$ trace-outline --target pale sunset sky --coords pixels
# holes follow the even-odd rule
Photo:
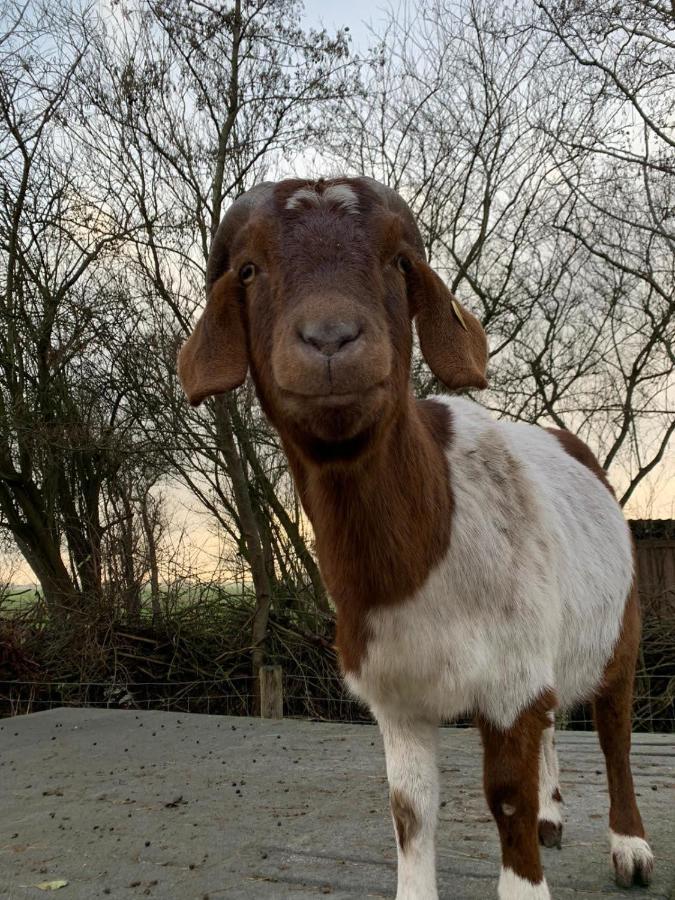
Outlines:
[[[184,488],[170,487],[164,489],[170,514],[174,519],[172,542],[176,542],[182,532],[189,536],[185,552],[192,566],[204,576],[209,576],[219,570],[219,539],[214,533],[208,517],[192,506],[189,493]],[[374,0],[306,0],[303,20],[306,27],[324,27],[333,32],[339,27],[349,26],[352,40],[352,53],[363,53],[373,41],[367,24],[376,24],[386,8],[398,8],[399,2],[388,4]],[[625,511],[628,518],[675,518],[675,447],[671,447],[654,475],[644,480],[631,499]],[[32,573],[19,557],[5,558],[0,553],[0,580],[7,577],[15,584],[28,584],[34,581]],[[610,475],[620,489],[620,472]]]

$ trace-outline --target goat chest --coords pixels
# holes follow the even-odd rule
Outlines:
[[[454,502],[450,542],[445,556],[432,568],[422,586],[401,603],[370,608],[363,624],[365,648],[358,670],[346,673],[349,688],[370,706],[377,717],[391,714],[441,721],[476,712],[502,727],[509,727],[520,711],[545,690],[553,688],[562,707],[593,694],[619,636],[623,612],[634,575],[629,531],[615,498],[595,474],[567,453],[553,435],[535,426],[495,421],[479,405],[461,398],[442,398],[452,412],[453,430],[446,457]]]

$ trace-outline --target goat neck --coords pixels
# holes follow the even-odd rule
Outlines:
[[[336,464],[309,462],[288,446],[289,459],[303,505],[313,525],[321,574],[338,611],[337,642],[344,668],[348,671],[357,669],[367,641],[367,612],[374,607],[399,603],[411,596],[446,552],[450,537],[452,498],[445,448],[452,437],[449,407],[437,401],[416,401],[409,396],[402,410],[374,447],[353,462]]]

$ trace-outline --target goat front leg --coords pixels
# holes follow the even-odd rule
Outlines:
[[[484,748],[484,784],[487,801],[499,829],[502,853],[502,866],[498,889],[499,900],[550,900],[550,895],[540,861],[538,830],[540,748],[543,729],[551,725],[546,713],[555,705],[554,696],[548,692],[522,713],[508,729],[501,729],[484,720],[478,720]]]
[[[436,900],[437,894],[435,863],[435,836],[439,799],[438,752],[438,728],[436,724],[420,720],[403,719],[395,716],[377,715],[384,743],[391,809],[398,851],[398,877],[397,900]]]

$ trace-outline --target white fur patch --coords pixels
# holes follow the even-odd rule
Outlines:
[[[561,803],[555,800],[553,796],[555,791],[559,788],[559,776],[557,756],[554,739],[554,723],[549,728],[545,729],[542,734],[539,767],[539,810],[538,817],[540,821],[547,821],[557,825],[562,824]]]
[[[358,212],[359,202],[358,197],[350,186],[343,184],[332,185],[325,189],[323,196],[324,201],[329,204],[334,206],[338,206],[350,212],[354,213]]]
[[[552,900],[548,888],[545,877],[538,884],[534,884],[526,878],[522,878],[511,869],[502,869],[499,879],[499,885],[498,892],[499,900]]]
[[[328,185],[322,192],[310,187],[299,188],[286,202],[286,209],[292,210],[308,206],[318,208],[323,206],[328,207],[339,208],[350,213],[358,213],[359,203],[358,197],[351,187],[345,184]]]
[[[611,858],[614,866],[618,873],[623,873],[628,881],[638,868],[649,880],[654,864],[654,858],[652,850],[646,840],[637,836],[618,835],[610,829]]]
[[[499,881],[498,890],[498,896],[499,900],[550,900],[550,893],[545,878],[539,884],[534,884],[528,880],[520,877],[509,868],[502,868]]]
[[[303,206],[309,206],[318,207],[320,204],[320,195],[314,189],[308,188],[301,188],[289,197],[286,203],[285,208],[289,210],[301,208]]]
[[[369,704],[377,717],[393,713],[431,720],[451,719],[466,712],[477,712],[504,729],[547,688],[554,688],[563,707],[590,695],[598,684],[618,638],[633,569],[629,530],[616,500],[594,474],[567,453],[555,437],[539,427],[493,420],[483,408],[465,398],[439,398],[451,411],[453,437],[447,453],[454,503],[450,550],[429,575],[423,586],[405,603],[373,610],[369,617],[371,636],[359,674],[346,679],[353,691]]]
[[[545,821],[550,822],[555,825],[561,825],[562,821],[561,804],[551,798],[542,802],[542,798],[540,796],[538,819],[541,821]]]

